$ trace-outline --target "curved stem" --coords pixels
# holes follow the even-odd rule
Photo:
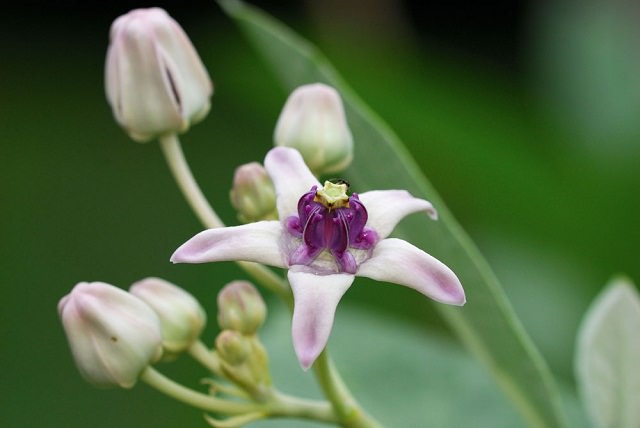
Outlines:
[[[269,401],[262,403],[254,403],[224,400],[189,389],[165,376],[150,366],[142,372],[140,379],[164,394],[179,401],[208,412],[230,415],[251,415],[261,418],[285,417],[290,418],[305,418],[330,423],[338,423],[338,419],[329,403],[312,400],[301,399],[280,393],[275,393]]]
[[[202,341],[196,339],[188,349],[189,354],[197,361],[206,368],[213,374],[220,376],[223,375],[221,367],[217,355],[213,354],[206,346]]]
[[[341,426],[353,428],[378,428],[383,426],[365,412],[352,395],[344,383],[329,356],[327,348],[326,347],[316,360],[313,367],[317,379],[324,394],[331,403],[335,412],[336,412]]]
[[[285,394],[276,391],[273,397],[273,400],[270,405],[270,416],[275,417],[300,418],[314,420],[329,423],[339,423],[339,419],[336,414],[330,403],[323,401],[319,401],[303,399]]]
[[[187,201],[200,221],[208,228],[215,228],[225,226],[221,220],[210,205],[196,181],[191,171],[185,158],[178,138],[176,134],[169,134],[159,139],[162,150],[171,171]]]
[[[142,372],[140,379],[161,392],[179,401],[201,409],[206,411],[227,414],[245,414],[260,411],[264,411],[264,406],[253,403],[244,403],[225,400],[214,397],[195,391],[176,382],[165,376],[150,366]]]
[[[207,228],[213,228],[224,227],[224,224],[210,205],[196,181],[189,167],[176,134],[169,134],[159,138],[160,145],[169,167],[181,191],[194,212],[202,224]],[[292,307],[292,299],[289,287],[272,271],[265,266],[249,262],[236,262],[240,267],[258,282],[281,297],[288,305]]]

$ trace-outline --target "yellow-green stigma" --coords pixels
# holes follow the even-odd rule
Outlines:
[[[349,208],[349,196],[347,195],[348,185],[344,182],[338,183],[334,183],[330,181],[325,181],[323,188],[317,191],[314,198],[314,202],[320,203],[329,209],[345,208]]]

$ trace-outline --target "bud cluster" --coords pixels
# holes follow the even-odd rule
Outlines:
[[[58,310],[76,364],[83,377],[89,382],[101,387],[118,386],[128,388],[134,386],[143,369],[163,358],[167,359],[187,350],[198,338],[204,327],[206,319],[204,310],[193,296],[177,286],[159,278],[147,278],[132,285],[129,292],[103,282],[82,282],[76,285],[71,292],[60,300]]]
[[[268,355],[257,334],[266,317],[266,306],[260,294],[251,283],[244,281],[233,281],[225,286],[218,295],[218,323],[222,331],[216,338],[215,347],[221,361],[222,371],[228,378],[248,392],[254,399],[263,400],[272,392],[270,375],[268,367]]]

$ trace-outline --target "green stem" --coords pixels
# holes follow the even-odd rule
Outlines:
[[[192,343],[188,350],[189,354],[197,361],[206,368],[213,374],[220,376],[224,376],[217,355],[211,352],[202,341],[198,340]]]
[[[313,367],[316,377],[325,396],[331,403],[341,426],[352,428],[378,428],[383,426],[365,412],[352,395],[341,378],[330,357],[326,347],[315,361]]]
[[[280,393],[274,393],[271,399],[263,403],[253,403],[224,400],[189,389],[165,376],[150,366],[142,372],[140,379],[152,387],[170,397],[184,403],[208,412],[229,415],[255,415],[259,418],[274,418],[278,417],[295,418],[305,418],[330,423],[338,423],[337,417],[329,403],[303,399]]]
[[[201,409],[205,411],[233,415],[264,411],[264,406],[253,403],[246,403],[224,400],[201,393],[188,388],[176,382],[165,376],[150,366],[142,372],[140,379],[159,391],[176,400]]]
[[[206,228],[216,228],[225,226],[207,200],[196,181],[186,160],[179,140],[176,134],[169,134],[159,138],[161,148],[170,169],[181,191],[197,217]],[[271,270],[264,266],[256,263],[242,261],[237,263],[243,270],[258,282],[282,298],[292,308],[292,298],[290,290],[287,284]]]
[[[162,150],[171,171],[179,187],[196,215],[205,227],[210,228],[224,227],[224,224],[210,205],[196,181],[187,163],[178,138],[176,134],[169,134],[159,139]]]
[[[326,402],[304,399],[276,392],[270,405],[269,416],[278,417],[297,418],[313,420],[329,423],[338,424],[339,420],[335,412],[330,403]]]

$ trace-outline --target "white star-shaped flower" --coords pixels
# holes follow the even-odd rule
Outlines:
[[[172,262],[200,263],[222,261],[250,261],[287,269],[295,304],[292,323],[293,346],[303,369],[308,369],[325,347],[331,331],[337,304],[357,276],[403,285],[414,289],[426,296],[444,304],[461,305],[465,303],[464,291],[456,275],[443,263],[404,240],[388,237],[398,222],[408,215],[417,212],[426,212],[433,220],[437,218],[436,211],[428,201],[414,197],[404,190],[383,190],[347,195],[348,184],[327,182],[322,186],[306,165],[298,152],[292,148],[276,147],[267,154],[264,165],[275,186],[279,221],[262,221],[238,226],[210,229],[197,234],[177,249],[171,258]]]

